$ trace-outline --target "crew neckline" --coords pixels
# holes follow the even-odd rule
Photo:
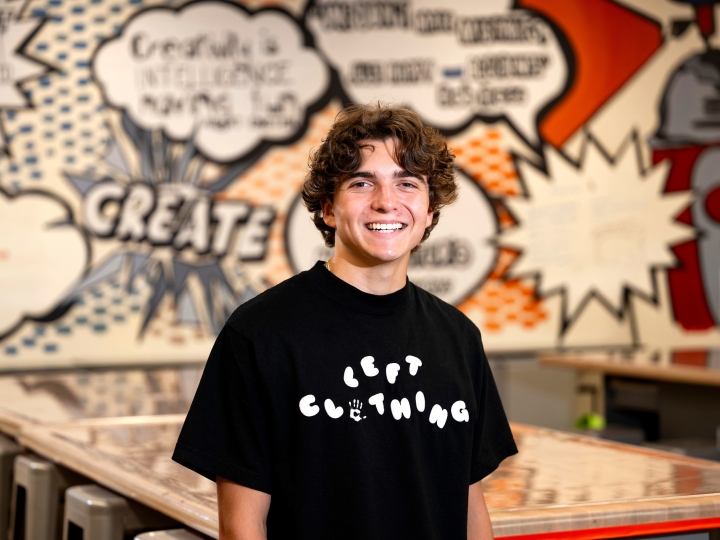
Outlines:
[[[410,300],[410,289],[412,285],[407,278],[404,287],[392,293],[385,295],[376,295],[362,291],[338,277],[325,267],[325,262],[319,260],[306,274],[311,281],[323,292],[336,301],[351,309],[373,313],[385,313],[397,310],[407,305]]]

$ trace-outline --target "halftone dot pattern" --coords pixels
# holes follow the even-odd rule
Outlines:
[[[244,174],[221,195],[225,199],[239,199],[248,200],[254,204],[270,204],[279,211],[270,233],[267,257],[263,264],[262,280],[269,285],[274,285],[293,275],[288,259],[285,243],[285,224],[289,207],[298,195],[306,174],[309,155],[312,149],[317,147],[330,128],[335,117],[340,109],[340,104],[332,103],[311,118],[305,135],[296,143],[287,147],[270,149],[249,172]]]
[[[510,227],[516,224],[516,220],[514,219],[512,215],[503,203],[503,199],[493,199],[493,208],[497,216],[500,228],[503,229]]]
[[[58,352],[59,348],[59,341],[55,336],[48,334],[47,329],[44,325],[38,324],[34,324],[26,327],[24,332],[11,342],[5,341],[0,352],[8,356],[20,356],[29,350],[46,354],[52,354]]]
[[[507,147],[503,132],[499,129],[492,126],[481,125],[476,123],[472,128],[450,139],[449,145],[456,156],[456,162],[460,168],[476,181],[482,185],[489,194],[494,196],[515,195],[522,192],[512,157]]]
[[[138,0],[92,0],[81,2],[70,0],[35,0],[27,7],[26,17],[45,18],[45,23],[26,46],[26,53],[54,67],[55,71],[24,83],[23,88],[33,107],[28,109],[3,111],[2,120],[7,136],[11,155],[1,167],[3,184],[18,189],[42,187],[67,190],[63,178],[63,171],[92,171],[106,146],[109,136],[101,93],[92,80],[90,67],[92,55],[100,43],[117,32],[124,21],[138,9],[153,2]]]
[[[515,141],[510,139],[509,131],[477,122],[466,131],[449,139],[448,144],[456,155],[456,162],[461,169],[482,186],[491,197],[497,197],[492,203],[502,229],[514,225],[515,221],[502,202],[502,197],[521,193],[522,189],[510,150]],[[503,280],[503,276],[519,253],[501,248],[496,266],[484,284],[458,307],[485,331],[497,332],[509,325],[519,325],[530,329],[549,317],[541,299],[536,299],[534,282],[522,280]]]
[[[25,17],[47,20],[25,48],[27,54],[55,68],[51,73],[24,83],[22,87],[32,106],[26,109],[0,111],[0,116],[7,138],[7,144],[11,154],[0,166],[0,183],[11,191],[40,187],[67,188],[64,184],[63,171],[94,172],[111,136],[100,89],[91,78],[91,59],[98,46],[105,40],[117,34],[126,20],[139,10],[155,5],[179,6],[184,3],[169,0],[34,0],[26,8]],[[266,7],[282,7],[297,17],[303,12],[306,0],[253,0],[244,4],[251,10]]]
[[[68,202],[75,208],[80,196],[65,181],[64,172],[80,173],[113,174],[102,160],[111,136],[110,111],[104,103],[100,89],[92,79],[91,62],[96,49],[103,41],[116,35],[128,19],[139,10],[155,5],[177,6],[183,3],[169,0],[31,0],[23,17],[46,20],[24,50],[28,55],[55,68],[50,73],[22,83],[31,107],[15,110],[0,110],[0,120],[3,124],[10,153],[0,164],[0,185],[11,191],[36,188],[47,189],[73,199]],[[119,283],[109,282],[83,294],[78,302],[60,319],[48,325],[27,324],[0,346],[0,355],[17,357],[30,350],[48,355],[59,353],[68,339],[76,339],[78,331],[98,335],[110,334],[113,328],[126,323],[129,316],[141,317],[151,292],[145,289],[142,298],[117,290]],[[207,337],[193,328],[183,328],[176,323],[172,301],[164,303],[147,332],[176,344]],[[286,2],[253,2],[247,6],[252,10],[271,5],[282,7],[298,15],[304,8],[304,3],[293,0]],[[271,196],[276,198],[285,192],[276,187]],[[35,327],[46,328],[45,335],[36,335]]]
[[[147,282],[138,278],[128,292],[117,278],[99,284],[82,294],[69,311],[61,317],[49,324],[36,323],[27,325],[19,332],[3,342],[0,352],[6,355],[19,356],[33,348],[35,353],[42,352],[49,355],[62,351],[64,345],[68,340],[77,341],[79,335],[104,335],[112,331],[113,327],[127,324],[129,319],[140,317],[151,292]]]
[[[517,324],[527,328],[531,328],[546,320],[548,315],[542,304],[542,301],[535,298],[535,289],[533,284],[515,279],[506,280],[490,279],[473,295],[460,306],[461,310],[470,316],[476,311],[481,317],[481,329],[488,331],[499,331],[508,324]]]
[[[111,134],[111,120],[116,117],[103,102],[101,91],[91,77],[91,58],[102,41],[115,35],[129,18],[140,9],[155,5],[179,6],[182,2],[146,0],[31,0],[24,17],[46,20],[25,49],[28,54],[57,69],[44,76],[26,81],[22,86],[32,106],[26,109],[0,110],[0,118],[6,133],[10,155],[0,161],[0,183],[11,191],[34,188],[48,189],[65,197],[74,209],[79,206],[80,198],[64,179],[64,173],[94,173],[98,176],[110,172],[103,160]],[[270,233],[267,256],[263,262],[242,264],[249,280],[259,291],[292,276],[286,250],[284,232],[288,209],[297,196],[307,170],[308,155],[327,132],[340,107],[335,103],[314,115],[304,136],[292,146],[271,148],[247,173],[240,176],[219,198],[248,200],[257,205],[272,205],[278,212]],[[113,338],[131,335],[131,328],[139,329],[152,290],[144,279],[136,279],[134,295],[127,293],[118,281],[107,281],[84,293],[79,300],[65,315],[49,324],[28,323],[0,345],[0,356],[21,356],[29,351],[51,357],[84,339]],[[456,153],[458,165],[494,196],[516,195],[521,189],[507,145],[505,130],[475,122],[471,128],[448,140]],[[523,309],[529,301],[522,282],[518,286],[501,281],[500,264],[487,283],[460,307],[490,330],[514,323],[527,325],[543,318],[542,304],[536,301],[536,311]],[[174,301],[168,294],[148,327],[144,337],[181,345],[209,338],[201,329],[177,323]],[[250,9],[278,6],[299,17],[307,0],[250,0],[241,3]],[[496,289],[502,298],[514,298],[499,311],[493,296],[485,293]],[[513,223],[509,214],[498,202],[497,209],[503,226]],[[504,259],[506,264],[515,256],[509,255]]]

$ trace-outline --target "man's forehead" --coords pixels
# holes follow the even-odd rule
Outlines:
[[[386,139],[364,139],[359,141],[358,145],[361,149],[363,155],[374,152],[376,148],[383,146],[385,147],[390,155],[394,155],[395,152],[396,142],[393,138],[388,138]]]
[[[393,176],[401,178],[404,177],[412,177],[420,179],[427,182],[426,174],[416,174],[406,170],[396,159],[396,141],[392,138],[386,139],[366,139],[359,141],[358,145],[360,146],[362,153],[362,161],[359,167],[355,173],[355,176],[362,176],[371,177],[371,171],[366,170],[366,162],[376,150],[379,146],[384,146],[390,156],[398,167]]]

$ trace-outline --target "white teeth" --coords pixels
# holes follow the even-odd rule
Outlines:
[[[388,233],[400,229],[404,226],[400,223],[387,224],[383,223],[371,223],[366,226],[371,230],[382,232],[386,232]]]

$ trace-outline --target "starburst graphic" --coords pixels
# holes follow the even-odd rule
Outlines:
[[[30,105],[28,98],[21,88],[22,83],[32,78],[38,77],[48,72],[50,68],[43,63],[24,54],[25,46],[45,21],[41,19],[32,19],[20,20],[28,0],[0,0],[0,109],[24,108]],[[4,130],[0,129],[0,150],[6,150],[6,138],[4,134]]]
[[[587,136],[579,164],[574,164],[553,148],[546,148],[547,173],[522,160],[518,161],[518,170],[526,190],[526,197],[509,199],[508,205],[518,221],[518,225],[501,233],[500,241],[504,246],[520,250],[521,256],[510,272],[514,276],[533,274],[539,275],[538,292],[542,297],[561,291],[564,295],[565,329],[593,295],[620,318],[624,314],[626,292],[631,291],[651,298],[655,298],[652,268],[675,266],[675,260],[669,247],[692,237],[692,230],[673,219],[692,202],[690,193],[663,193],[663,186],[669,170],[669,164],[663,161],[643,174],[639,163],[638,140],[634,137],[627,141],[614,159],[609,158],[594,140]]]
[[[211,334],[217,334],[232,311],[240,304],[256,295],[260,287],[250,283],[242,268],[241,260],[259,260],[264,254],[258,240],[263,225],[269,226],[274,218],[274,211],[267,207],[252,207],[247,201],[220,201],[216,196],[249,167],[252,161],[242,161],[223,167],[205,160],[192,143],[173,143],[160,131],[141,130],[125,113],[122,118],[124,137],[130,141],[130,146],[121,144],[118,138],[112,140],[104,160],[115,172],[112,177],[97,177],[92,174],[66,174],[67,178],[83,199],[83,226],[90,236],[115,242],[119,247],[93,266],[65,298],[63,305],[71,305],[85,292],[106,281],[122,281],[129,293],[146,284],[151,289],[140,330],[141,337],[167,297],[172,300],[176,314],[175,323],[204,327]],[[251,228],[251,234],[238,233],[240,227]]]

